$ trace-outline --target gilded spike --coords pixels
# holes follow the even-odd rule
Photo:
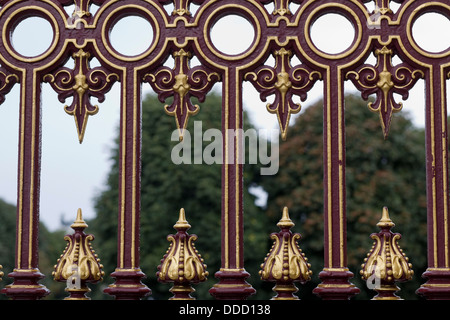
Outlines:
[[[402,300],[395,294],[399,289],[394,282],[403,282],[411,279],[413,275],[412,265],[399,246],[398,241],[402,236],[397,233],[392,233],[391,228],[395,225],[389,217],[388,208],[384,206],[381,220],[376,225],[382,230],[378,233],[371,234],[371,238],[375,241],[370,251],[365,259],[360,272],[363,280],[365,280],[369,288],[377,291],[378,295],[373,298],[373,300]]]
[[[299,298],[293,294],[298,291],[294,283],[295,282],[305,283],[311,279],[312,272],[310,269],[311,265],[307,262],[308,260],[305,255],[299,247],[297,242],[302,236],[297,233],[294,234],[289,230],[295,225],[289,217],[288,208],[284,207],[282,217],[277,225],[281,230],[277,233],[272,233],[270,237],[274,240],[274,244],[264,261],[261,265],[261,269],[259,273],[262,280],[277,282],[273,289],[277,294],[272,300],[296,300]]]
[[[164,108],[167,114],[175,117],[177,127],[179,131],[179,139],[182,141],[189,117],[198,113],[201,106],[192,103],[191,97],[195,97],[201,102],[203,102],[207,93],[220,78],[218,73],[210,71],[206,68],[202,66],[190,67],[190,61],[192,57],[192,53],[181,48],[177,51],[173,52],[174,65],[173,69],[163,66],[145,75],[143,80],[149,83],[157,94],[161,102],[165,101],[169,96],[173,96],[173,100],[171,104],[166,104]]]
[[[73,97],[71,105],[65,105],[64,109],[66,113],[74,117],[79,141],[81,144],[83,141],[87,125],[88,117],[97,114],[99,109],[98,105],[92,105],[90,100],[91,96],[96,97],[100,103],[105,100],[105,94],[111,89],[113,84],[119,79],[119,75],[115,73],[111,73],[103,67],[90,68],[91,53],[82,49],[80,49],[72,54],[75,65],[73,70],[66,67],[62,67],[49,74],[44,75],[43,81],[48,82],[57,93],[60,101],[65,101],[69,96]]]
[[[392,59],[395,51],[389,46],[383,45],[373,51],[377,59],[377,64],[373,66],[365,64],[356,70],[349,71],[346,75],[362,93],[362,96],[366,101],[370,95],[376,94],[376,98],[374,102],[369,102],[368,106],[371,111],[379,113],[383,132],[384,138],[387,139],[393,114],[402,110],[403,106],[402,102],[396,102],[394,94],[400,94],[404,101],[408,96],[409,91],[419,79],[424,77],[425,75],[421,70],[415,69],[406,62],[393,66]]]
[[[291,114],[295,114],[299,113],[301,109],[301,105],[293,101],[293,96],[298,95],[302,101],[306,101],[307,93],[313,86],[316,81],[321,78],[321,74],[315,71],[310,70],[306,65],[301,64],[294,67],[291,66],[291,59],[293,55],[293,51],[282,47],[272,52],[275,59],[275,66],[273,67],[264,65],[252,71],[245,74],[245,80],[250,81],[259,93],[262,101],[266,101],[268,96],[275,95],[274,101],[265,105],[269,113],[276,114],[280,128],[282,139],[286,141]],[[283,1],[278,4],[282,5]]]

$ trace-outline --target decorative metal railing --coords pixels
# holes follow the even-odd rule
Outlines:
[[[62,101],[72,96],[72,103],[64,110],[74,117],[80,142],[84,136],[88,117],[97,113],[98,108],[89,102],[92,96],[102,101],[113,84],[120,83],[120,178],[118,206],[118,249],[116,270],[112,274],[116,281],[104,291],[118,299],[140,299],[151,292],[143,283],[139,252],[141,85],[148,82],[162,100],[173,95],[173,104],[165,106],[167,113],[174,117],[181,136],[188,120],[199,108],[191,103],[191,96],[202,100],[215,83],[220,82],[222,90],[222,131],[243,129],[242,81],[250,81],[263,97],[274,95],[274,101],[267,106],[268,111],[277,115],[283,139],[288,139],[289,116],[301,109],[291,98],[294,94],[305,100],[308,92],[317,81],[323,81],[324,189],[324,267],[319,276],[322,282],[313,292],[324,299],[348,299],[360,291],[349,280],[353,275],[346,265],[346,210],[344,95],[344,81],[351,80],[365,99],[375,94],[375,100],[368,108],[380,114],[383,133],[388,134],[393,113],[402,109],[394,94],[400,94],[405,98],[419,78],[425,81],[426,145],[426,160],[428,211],[428,270],[423,274],[428,280],[417,292],[429,299],[450,298],[450,272],[447,126],[446,79],[450,78],[450,50],[429,53],[417,44],[412,34],[414,22],[425,13],[434,12],[450,19],[450,4],[447,0],[435,1],[414,0],[396,1],[401,4],[395,14],[391,9],[389,0],[91,0],[2,0],[0,11],[1,40],[0,51],[0,96],[2,100],[15,84],[20,87],[16,261],[14,271],[8,275],[14,281],[1,291],[13,299],[39,299],[48,294],[48,289],[38,282],[43,276],[39,270],[38,255],[39,192],[41,160],[41,83],[48,82]],[[238,162],[243,136],[238,134],[231,139],[225,135],[223,141],[224,160],[229,159],[222,166],[222,236],[221,269],[214,275],[220,280],[209,291],[217,299],[245,299],[256,291],[245,281],[249,275],[245,270],[243,256],[243,165]],[[271,237],[277,242],[263,266],[261,278],[275,281],[278,297],[293,297],[295,281],[305,281],[309,278],[308,266],[295,243],[299,237],[289,231],[291,225],[286,211],[279,225],[281,231]],[[187,223],[181,218],[175,226],[177,232],[159,274],[161,281],[174,281],[174,295],[189,295],[191,281],[200,282],[206,274],[191,244],[195,237],[187,234]],[[334,12],[346,18],[354,28],[354,40],[348,48],[337,54],[326,53],[317,48],[311,37],[311,26],[320,16]],[[129,56],[119,53],[111,43],[110,31],[119,20],[127,16],[137,16],[149,21],[153,30],[153,41],[141,55]],[[226,15],[237,15],[246,19],[256,32],[249,49],[231,56],[218,50],[211,39],[211,27]],[[52,43],[44,53],[31,57],[22,55],[12,46],[11,35],[18,24],[28,17],[39,17],[49,22],[53,31]],[[85,283],[98,280],[102,273],[84,241],[91,239],[83,233],[82,217],[74,223],[75,234],[67,238],[71,246],[78,246],[90,260],[88,270],[75,262],[75,248],[69,247],[55,270],[55,280],[67,280],[68,272],[63,264],[71,262],[71,275],[89,270],[80,281],[81,290],[85,291]],[[396,236],[389,233],[388,218],[384,217],[380,225],[381,233],[373,236],[378,243],[364,266],[381,265],[387,249],[404,268],[386,266],[386,272],[393,272],[393,278],[383,277],[383,286],[389,287],[379,295],[391,297],[393,281],[408,279],[409,271],[397,249]],[[195,274],[168,264],[176,260],[171,256],[182,252],[196,261]],[[378,61],[375,65],[366,64],[367,57],[373,53]],[[161,66],[171,56],[175,59],[173,68]],[[75,4],[75,11],[69,16],[63,8]],[[101,65],[91,69],[90,61],[94,56]],[[375,2],[375,11],[369,11],[364,2]],[[271,55],[275,60],[275,66],[263,65]],[[175,9],[169,15],[163,6],[171,3]],[[69,290],[71,297],[83,297],[84,293]],[[201,64],[191,68],[190,61],[195,56]],[[281,265],[277,260],[286,257],[294,261]],[[191,3],[199,6],[194,15],[189,12]],[[75,62],[72,70],[64,65],[70,58]],[[94,15],[90,11],[91,3],[99,6]],[[295,12],[290,10],[290,2],[299,5]],[[300,60],[300,64],[291,66],[293,56]],[[363,269],[363,277],[371,277],[370,270]],[[273,13],[265,9],[268,4],[274,5]],[[172,275],[177,272],[186,275],[177,279]],[[393,65],[394,54],[402,62]]]

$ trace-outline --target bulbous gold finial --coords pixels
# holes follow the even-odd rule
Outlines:
[[[169,235],[167,238],[171,243],[158,268],[157,277],[158,281],[165,283],[170,282],[175,283],[170,290],[174,295],[171,300],[191,300],[195,299],[189,294],[195,291],[191,286],[191,284],[205,281],[209,274],[204,263],[204,260],[195,248],[194,243],[197,239],[197,235],[190,235],[186,232],[191,226],[186,219],[184,209],[180,209],[179,218],[174,227],[178,232],[174,235]]]
[[[94,239],[94,235],[86,235],[83,231],[87,226],[82,217],[82,210],[78,209],[77,214],[77,218],[71,226],[74,231],[73,235],[66,235],[64,238],[68,243],[63,253],[55,266],[52,275],[56,281],[66,282],[67,286],[66,289],[71,295],[64,300],[90,300],[86,295],[90,290],[85,283],[95,283],[102,280],[104,274],[103,267],[100,263],[100,259],[93,249],[91,243]]]
[[[363,280],[365,280],[369,288],[377,291],[378,295],[373,298],[375,300],[401,300],[401,298],[394,294],[400,289],[395,284],[395,282],[403,282],[411,279],[414,273],[408,259],[403,252],[398,243],[401,238],[400,233],[394,233],[390,230],[395,225],[390,218],[387,207],[384,206],[381,219],[377,225],[380,229],[380,232],[371,234],[371,238],[375,241],[370,251],[365,259],[360,272]]]
[[[290,218],[287,207],[284,207],[282,217],[277,225],[281,230],[277,233],[272,233],[270,237],[274,240],[274,244],[261,266],[260,275],[262,280],[277,282],[273,290],[278,294],[271,299],[278,300],[296,300],[299,298],[293,294],[298,291],[294,283],[295,282],[305,283],[311,279],[312,272],[310,269],[311,265],[307,262],[308,260],[305,255],[299,247],[297,242],[302,236],[297,233],[293,234],[289,229],[295,225]]]

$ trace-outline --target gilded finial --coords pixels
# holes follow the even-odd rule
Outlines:
[[[381,220],[376,224],[380,228],[380,232],[371,234],[371,237],[374,241],[372,248],[365,259],[360,272],[362,279],[366,281],[368,287],[377,291],[378,295],[373,298],[373,300],[402,300],[395,294],[399,289],[394,282],[403,282],[412,279],[413,273],[412,266],[400,247],[398,241],[402,236],[398,233],[393,233],[391,230],[395,225],[389,217],[388,208],[384,206]]]
[[[282,217],[277,225],[281,230],[277,233],[272,233],[270,237],[274,242],[273,246],[261,265],[261,269],[259,273],[262,280],[277,282],[273,289],[277,294],[272,300],[296,300],[299,298],[293,294],[298,291],[294,283],[295,282],[305,283],[311,279],[312,272],[310,269],[311,265],[307,262],[308,260],[305,255],[299,247],[297,242],[302,236],[297,233],[293,234],[290,229],[295,225],[290,218],[287,207],[284,207]]]
[[[82,212],[79,208],[77,212],[77,217],[71,227],[75,232],[71,235],[67,235],[63,238],[68,242],[66,248],[55,266],[52,274],[55,280],[61,282],[66,282],[66,290],[71,295],[64,300],[90,300],[85,294],[90,291],[86,284],[87,282],[94,283],[101,281],[104,275],[103,267],[100,263],[100,259],[93,249],[91,243],[94,239],[94,235],[86,235],[83,231],[87,226],[82,217]]]
[[[209,274],[204,263],[204,260],[198,252],[194,245],[194,241],[198,239],[196,235],[190,235],[186,232],[191,226],[186,219],[183,207],[179,213],[179,218],[174,227],[178,232],[174,235],[170,235],[166,238],[171,242],[169,248],[161,261],[156,274],[158,281],[164,283],[171,282],[175,285],[169,290],[175,295],[170,300],[195,300],[190,294],[195,291],[190,284],[202,282],[206,280]]]

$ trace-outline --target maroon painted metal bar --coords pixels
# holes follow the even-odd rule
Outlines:
[[[324,268],[319,275],[322,283],[313,291],[323,299],[348,299],[360,291],[348,281],[354,274],[347,268],[346,220],[345,163],[345,129],[343,83],[341,72],[338,68],[330,68],[324,82],[324,140],[324,164],[328,164],[324,168]]]
[[[428,280],[416,292],[430,300],[450,299],[450,256],[449,239],[450,223],[449,219],[448,168],[448,145],[447,110],[445,87],[445,79],[448,78],[449,68],[445,68],[439,65],[433,65],[427,75],[426,96],[426,152],[428,215],[428,267],[423,276]]]
[[[19,134],[18,188],[17,224],[15,269],[8,276],[14,279],[13,283],[5,287],[2,292],[16,300],[36,300],[49,294],[49,290],[37,282],[45,276],[38,269],[38,248],[39,196],[41,148],[41,142],[40,135],[41,131],[40,84],[35,82],[35,71],[31,68],[23,70],[23,76],[21,80],[21,98]]]
[[[241,85],[242,77],[236,68],[228,68],[228,77],[223,86],[223,98],[222,121],[223,146],[222,185],[222,244],[221,269],[214,275],[220,280],[209,292],[217,299],[245,299],[256,292],[245,280],[251,275],[244,268],[244,245],[243,240],[244,236],[243,223],[243,164],[238,161],[242,156],[243,136],[237,131],[243,128],[243,114]]]
[[[117,269],[110,275],[117,280],[104,291],[119,300],[127,299],[137,300],[151,293],[151,290],[141,283],[141,279],[146,276],[139,268],[140,226],[140,199],[141,143],[140,139],[141,127],[140,116],[141,112],[140,89],[141,85],[135,74],[133,69],[127,69],[122,82],[122,90],[123,94],[121,104],[120,145],[119,164],[120,168],[119,181],[119,191],[118,242]]]

